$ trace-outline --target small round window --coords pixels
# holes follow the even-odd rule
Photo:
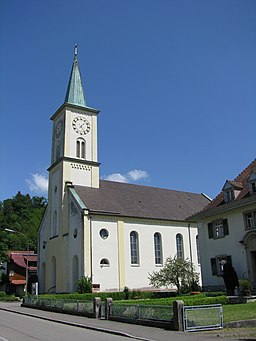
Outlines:
[[[109,233],[107,229],[101,229],[99,233],[101,238],[103,239],[107,239],[109,235]]]

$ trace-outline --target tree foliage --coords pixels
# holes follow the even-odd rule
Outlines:
[[[178,293],[183,293],[188,292],[192,289],[195,290],[196,285],[198,288],[198,284],[199,278],[198,273],[196,273],[194,266],[189,259],[183,259],[176,256],[173,259],[171,256],[167,258],[163,268],[158,271],[154,271],[153,273],[149,274],[149,278],[150,284],[156,287],[161,287],[176,286]]]
[[[91,278],[87,276],[84,276],[80,278],[76,283],[78,290],[78,291],[80,294],[87,293],[91,293],[92,291],[92,280]]]
[[[47,202],[45,198],[36,196],[31,198],[29,194],[24,195],[19,192],[12,198],[0,202],[0,261],[4,261],[6,258],[8,250],[26,250],[28,242],[29,248],[31,250],[37,251],[37,234],[41,219],[44,213]],[[13,233],[4,231],[5,227],[17,231],[17,233]]]

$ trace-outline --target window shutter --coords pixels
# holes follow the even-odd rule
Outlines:
[[[224,236],[228,235],[229,234],[228,221],[227,219],[223,219],[223,224]]]
[[[209,239],[213,238],[213,224],[212,223],[208,223],[208,233]]]
[[[211,258],[211,263],[212,275],[217,275],[217,269],[216,258]]]

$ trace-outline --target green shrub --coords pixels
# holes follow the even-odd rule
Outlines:
[[[82,294],[85,293],[91,293],[92,291],[92,279],[90,277],[86,276],[82,276],[76,283],[76,284],[78,288],[78,292]]]
[[[0,298],[1,301],[18,301],[19,299],[20,298],[13,296],[15,295],[7,295]]]
[[[253,288],[252,282],[248,279],[240,279],[239,282],[240,291],[241,295],[250,295]]]
[[[0,299],[4,298],[5,296],[6,298],[6,293],[4,291],[0,291]]]

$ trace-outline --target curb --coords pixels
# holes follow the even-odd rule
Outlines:
[[[256,319],[252,319],[254,320],[244,320],[238,321],[228,322],[224,324],[224,328],[233,328],[248,327],[252,327],[256,326]]]
[[[28,313],[19,312],[11,309],[1,308],[0,309],[0,310],[10,312],[21,315],[23,315],[40,319],[61,324],[70,325],[70,326],[82,328],[96,331],[125,337],[143,341],[154,341],[154,340],[136,336],[129,334],[125,332],[115,330],[104,328],[87,325],[85,325],[78,323],[57,319],[41,316],[36,315]]]

